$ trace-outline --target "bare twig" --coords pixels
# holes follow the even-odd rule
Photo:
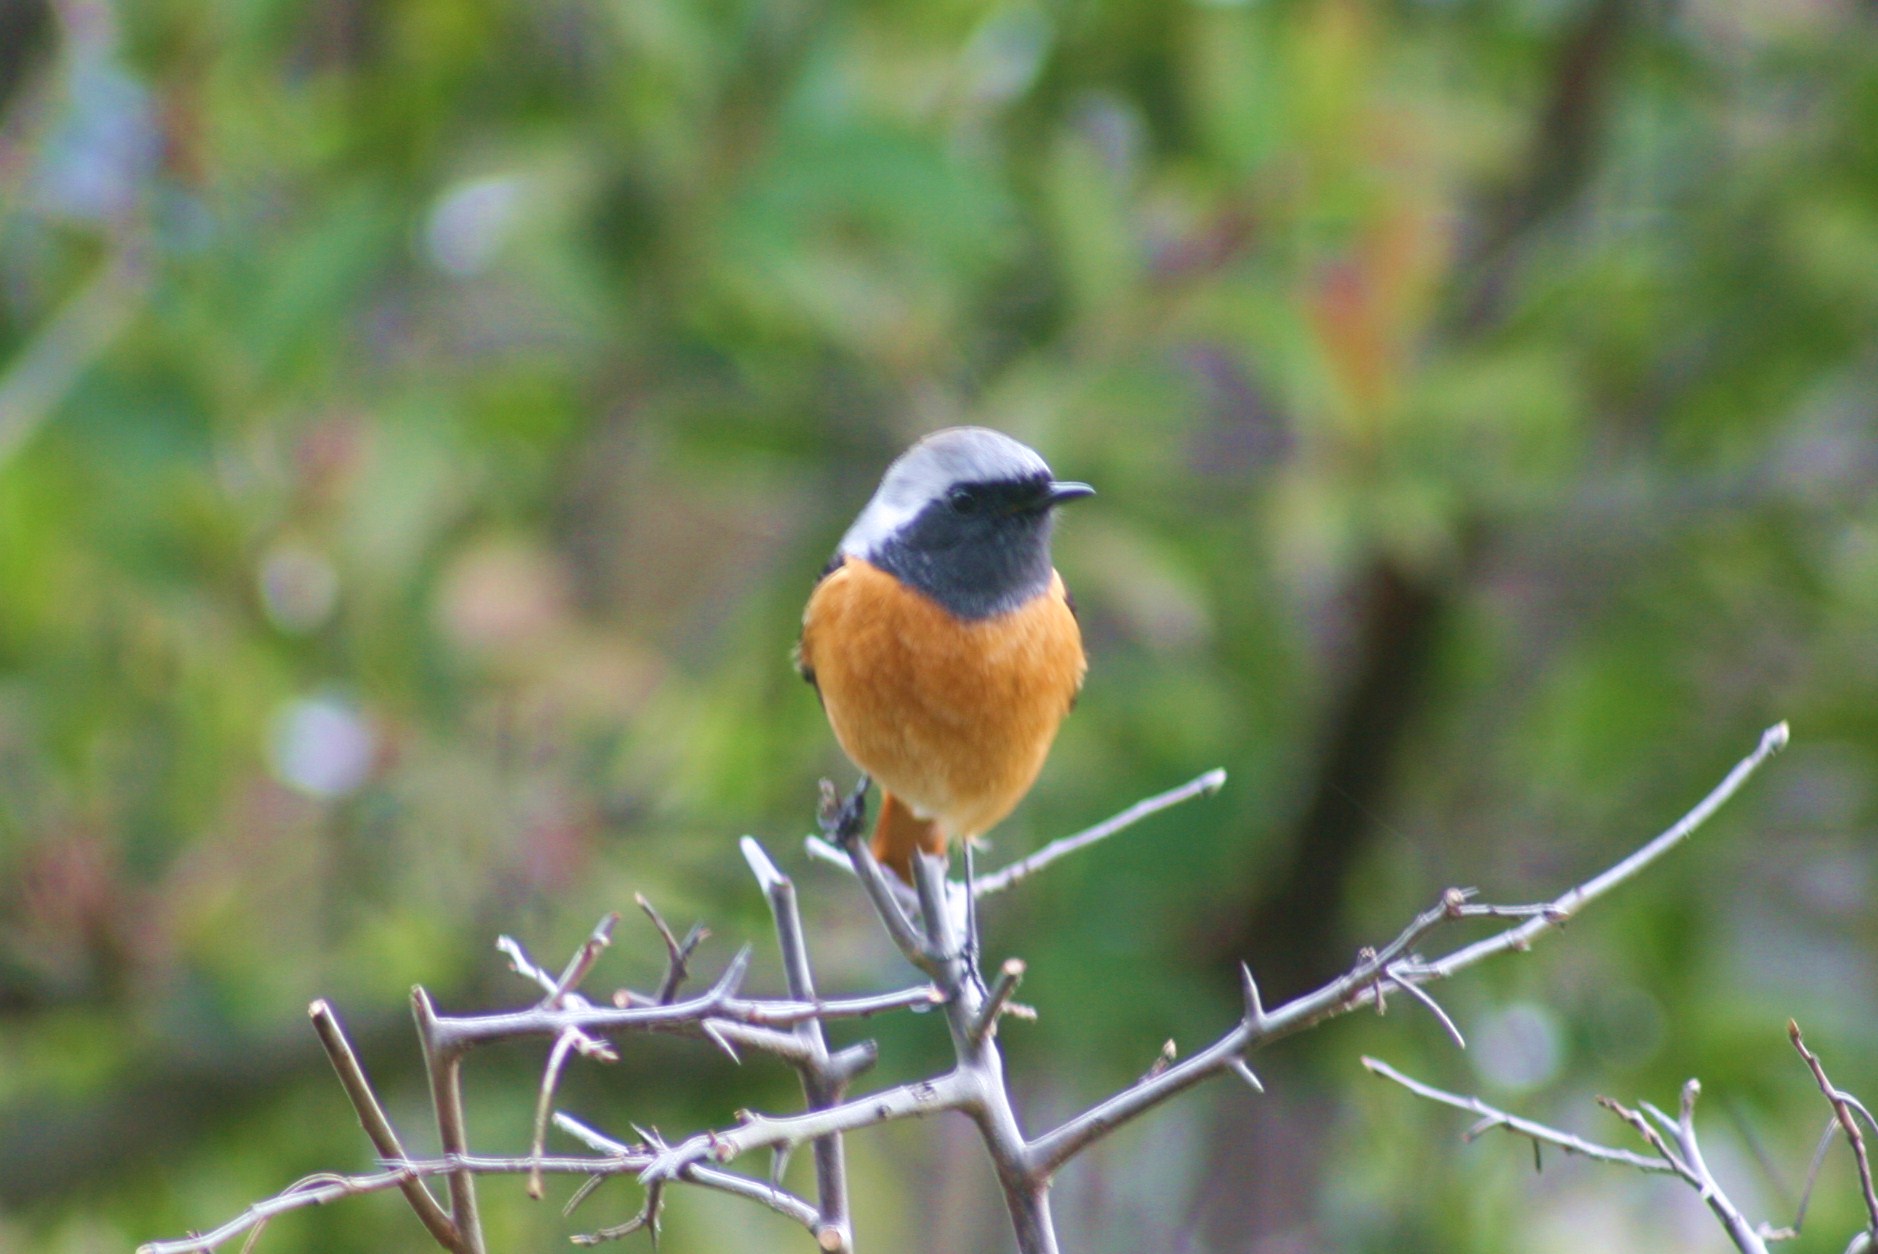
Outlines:
[[[1225,784],[1227,776],[1223,769],[1213,769],[1180,786],[1137,802],[1108,819],[1080,832],[1054,841],[1026,857],[974,880],[974,892],[981,897],[1001,892],[1065,856],[1109,837],[1157,813],[1195,797],[1215,795]]]
[[[1360,1061],[1372,1073],[1395,1082],[1418,1096],[1477,1116],[1480,1120],[1465,1132],[1462,1139],[1470,1141],[1487,1131],[1497,1127],[1576,1155],[1655,1173],[1673,1173],[1675,1169],[1665,1159],[1648,1157],[1629,1150],[1603,1145],[1499,1109],[1474,1096],[1464,1096],[1433,1087],[1406,1075],[1380,1060],[1366,1056]]]
[[[552,1110],[553,1097],[566,1062],[579,1037],[578,1029],[569,1029],[560,1034],[550,1052],[538,1092],[530,1154],[537,1159],[544,1155],[546,1132]],[[527,1183],[527,1191],[532,1198],[538,1199],[543,1195],[542,1174],[538,1171],[531,1174]]]
[[[508,957],[513,970],[542,988],[546,996],[536,1005],[568,1008],[591,1008],[591,1003],[579,994],[562,988],[560,978],[550,974],[535,963],[520,942],[508,935],[498,936],[496,948]],[[574,1046],[585,1056],[604,1062],[617,1061],[617,1056],[608,1041],[574,1028],[566,1028],[565,1032],[574,1037]]]
[[[427,993],[421,987],[413,990],[413,1009],[425,1058],[441,1148],[447,1158],[460,1159],[469,1153],[460,1082],[461,1047],[445,1042],[440,1031],[440,1020]],[[479,1217],[473,1172],[464,1166],[449,1172],[450,1214],[458,1240],[451,1248],[458,1254],[485,1254],[485,1245]]]
[[[408,1183],[419,1181],[424,1173],[409,1164],[369,1175],[345,1176],[324,1175],[300,1182],[274,1197],[252,1204],[239,1215],[213,1230],[175,1240],[149,1242],[138,1247],[137,1254],[208,1254],[236,1237],[260,1227],[276,1216],[306,1207],[326,1204],[343,1198],[403,1187]]]
[[[1031,1141],[1028,1156],[1031,1169],[1045,1176],[1053,1173],[1071,1158],[1137,1116],[1222,1071],[1232,1068],[1233,1061],[1241,1059],[1252,1038],[1243,1022],[1211,1046],[1137,1083]]]
[[[617,1055],[610,1046],[576,1027],[568,1027],[559,1034],[549,1055],[538,1090],[530,1154],[539,1159],[544,1154],[547,1129],[555,1091],[569,1054],[577,1049],[591,1057],[607,1062],[616,1061]],[[558,1009],[570,1003],[582,1009],[591,1004],[573,991],[587,977],[602,951],[610,944],[612,933],[619,920],[617,912],[610,912],[602,918],[550,988],[540,1005],[545,1008]],[[541,1172],[530,1173],[526,1188],[531,1197],[539,1199],[543,1191]]]
[[[688,961],[699,945],[710,936],[710,930],[700,923],[694,923],[682,941],[676,938],[671,928],[643,894],[635,893],[635,901],[654,925],[666,947],[668,962],[667,969],[656,994],[658,1004],[668,1004],[675,998],[680,987],[689,976]]]
[[[1396,981],[1423,984],[1450,977],[1502,952],[1525,952],[1542,935],[1561,926],[1584,906],[1632,878],[1684,840],[1727,802],[1766,760],[1788,743],[1788,726],[1781,722],[1764,733],[1756,749],[1739,763],[1707,795],[1665,831],[1611,867],[1546,904],[1518,909],[1525,921],[1432,961],[1408,960],[1398,963]],[[1334,982],[1267,1013],[1265,1038],[1271,1039],[1290,1034],[1328,1018],[1371,1003],[1376,973],[1444,919],[1469,917],[1467,911],[1485,913],[1468,905],[1461,890],[1449,890],[1437,906],[1423,913],[1393,942]]]
[[[1836,1114],[1828,1117],[1819,1137],[1805,1177],[1805,1181],[1795,1212],[1795,1217],[1788,1231],[1795,1235],[1801,1230],[1820,1171],[1838,1126]]]
[[[1368,1070],[1394,1082],[1421,1097],[1480,1117],[1462,1136],[1468,1141],[1497,1126],[1529,1139],[1536,1149],[1547,1144],[1584,1157],[1652,1173],[1674,1174],[1698,1191],[1738,1249],[1747,1254],[1767,1254],[1766,1240],[1779,1234],[1750,1223],[1717,1182],[1704,1161],[1693,1120],[1694,1105],[1701,1086],[1693,1078],[1682,1088],[1680,1116],[1673,1119],[1647,1102],[1634,1109],[1606,1096],[1597,1102],[1626,1122],[1654,1152],[1654,1156],[1596,1143],[1549,1126],[1508,1113],[1476,1097],[1456,1094],[1422,1083],[1371,1057],[1361,1060]]]
[[[782,957],[787,991],[792,999],[813,1003],[817,997],[809,954],[792,881],[778,870],[758,842],[747,836],[741,842],[742,851],[770,906]],[[877,1056],[870,1041],[865,1048],[846,1054],[838,1066],[831,1059],[821,1021],[807,1018],[797,1025],[794,1034],[802,1053],[797,1065],[808,1110],[825,1110],[840,1103],[851,1080]],[[816,1237],[824,1251],[851,1251],[853,1243],[844,1147],[839,1134],[816,1138],[814,1146],[820,1220]]]
[[[1715,1180],[1702,1155],[1693,1123],[1694,1103],[1700,1092],[1700,1082],[1691,1078],[1682,1089],[1680,1119],[1673,1119],[1646,1101],[1634,1109],[1606,1096],[1597,1101],[1631,1126],[1683,1180],[1696,1189],[1742,1254],[1768,1254],[1762,1229],[1750,1223]],[[1654,1120],[1677,1141],[1673,1150],[1650,1120]]]
[[[1766,1254],[1766,1243],[1758,1228],[1747,1219],[1715,1179],[1705,1161],[1693,1122],[1695,1102],[1701,1091],[1700,1081],[1691,1077],[1685,1084],[1681,1094],[1679,1118],[1673,1124],[1684,1157],[1699,1179],[1698,1191],[1743,1254]]]
[[[870,1017],[895,1010],[934,1004],[941,996],[930,987],[920,986],[856,998],[798,1001],[739,997],[735,994],[747,970],[750,955],[747,948],[738,953],[716,984],[698,997],[665,1005],[536,1007],[513,1011],[467,1016],[437,1016],[434,1026],[441,1044],[453,1048],[538,1036],[556,1036],[571,1026],[596,1033],[632,1031],[698,1032],[701,1020],[773,1027],[791,1027],[804,1021]]]
[[[1643,1109],[1629,1107],[1613,1098],[1598,1096],[1597,1102],[1629,1125],[1657,1154],[1656,1161],[1662,1169],[1677,1175],[1693,1186],[1700,1188],[1700,1178],[1691,1167],[1664,1139],[1662,1134],[1643,1113]]]
[[[1544,932],[1562,926],[1576,911],[1642,871],[1693,832],[1738,791],[1751,775],[1788,741],[1788,728],[1781,722],[1764,733],[1756,749],[1677,822],[1619,863],[1548,903],[1515,911],[1523,922],[1431,962],[1402,957],[1411,945],[1446,920],[1468,917],[1467,892],[1450,888],[1435,906],[1421,914],[1388,946],[1364,957],[1346,975],[1269,1011],[1253,1002],[1257,987],[1249,982],[1247,1015],[1210,1047],[1128,1088],[1030,1143],[1031,1164],[1038,1171],[1049,1172],[1129,1120],[1220,1071],[1251,1050],[1378,1000],[1381,973],[1392,964],[1390,980],[1405,987],[1444,979],[1501,953],[1526,950]]]
[[[1721,782],[1682,818],[1640,849],[1585,883],[1566,892],[1520,926],[1456,951],[1429,968],[1431,978],[1442,978],[1496,953],[1527,948],[1541,933],[1565,923],[1583,907],[1640,873],[1697,830],[1746,783],[1765,761],[1786,746],[1790,736],[1788,725],[1783,721],[1766,730],[1754,752],[1737,764]]]
[[[655,1183],[646,1188],[644,1202],[640,1211],[624,1223],[573,1236],[570,1241],[577,1246],[591,1246],[623,1238],[643,1229],[650,1230],[654,1251],[658,1248],[665,1184]]]
[[[729,996],[716,989],[696,998],[663,1006],[538,1008],[471,1016],[443,1016],[438,1020],[454,1044],[476,1044],[534,1036],[553,1036],[571,1025],[593,1031],[649,1030],[692,1033],[700,1019],[770,1027],[791,1027],[804,1021],[864,1018],[905,1008],[931,1006],[943,999],[932,986],[921,985],[868,996],[800,1001]]]
[[[972,1103],[977,1096],[974,1085],[955,1072],[938,1078],[902,1085],[828,1108],[790,1116],[773,1116],[741,1111],[743,1121],[732,1129],[701,1133],[657,1155],[640,1174],[643,1181],[678,1178],[688,1166],[711,1159],[722,1164],[752,1150],[794,1148],[818,1138],[840,1134],[907,1117],[922,1117],[945,1110],[960,1109]]]
[[[365,1132],[381,1158],[396,1161],[408,1157],[335,1014],[325,1000],[315,1000],[308,1009],[314,1028],[334,1067]],[[460,1240],[456,1227],[425,1185],[415,1174],[400,1181],[399,1186],[419,1219],[444,1249],[454,1249]]]
[[[601,1142],[618,1147],[592,1156],[502,1157],[469,1155],[400,1162],[375,1173],[356,1175],[323,1174],[305,1179],[274,1197],[252,1205],[240,1215],[214,1230],[180,1239],[152,1242],[139,1247],[136,1254],[206,1254],[281,1214],[356,1196],[402,1187],[407,1182],[466,1170],[478,1175],[525,1175],[537,1170],[558,1175],[585,1175],[606,1178],[636,1175],[652,1157],[652,1151],[636,1151],[593,1133]],[[799,1197],[762,1181],[701,1165],[684,1174],[685,1182],[758,1202],[814,1232],[818,1220],[814,1207]],[[556,1124],[566,1130],[574,1121],[557,1115]]]
[[[808,1202],[768,1181],[761,1181],[712,1167],[695,1166],[681,1176],[685,1181],[756,1201],[797,1222],[814,1234],[821,1225],[820,1213]],[[637,1152],[563,1113],[556,1113],[556,1127],[612,1158],[598,1161],[620,1164],[618,1171],[606,1170],[609,1175],[635,1174],[644,1169],[656,1151]]]
[[[1806,1045],[1797,1022],[1790,1019],[1788,1025],[1789,1039],[1809,1067],[1821,1092],[1826,1098],[1853,1154],[1868,1217],[1866,1232],[1871,1239],[1878,1240],[1878,1194],[1874,1190],[1873,1176],[1863,1133],[1854,1112],[1858,1101],[1831,1084],[1820,1059]]]
[[[498,936],[494,947],[509,959],[512,970],[539,986],[545,994],[553,995],[558,979],[536,964],[523,945],[513,937],[504,934]]]
[[[594,928],[587,939],[571,958],[542,1004],[554,1006],[560,1005],[568,994],[582,983],[601,953],[611,942],[612,933],[619,921],[618,912],[609,912]]]
[[[1395,984],[1422,1004],[1437,1020],[1457,1047],[1466,1050],[1465,1038],[1453,1020],[1431,994],[1411,980],[1403,980],[1392,967],[1386,973]]]

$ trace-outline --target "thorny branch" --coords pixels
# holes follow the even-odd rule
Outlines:
[[[1478,1115],[1480,1119],[1462,1135],[1468,1141],[1497,1126],[1532,1140],[1536,1162],[1539,1146],[1548,1145],[1592,1159],[1654,1173],[1674,1174],[1697,1191],[1742,1254],[1767,1254],[1767,1242],[1796,1234],[1794,1229],[1777,1230],[1751,1224],[1709,1171],[1693,1124],[1693,1111],[1701,1084],[1692,1078],[1682,1090],[1680,1119],[1673,1119],[1647,1101],[1634,1108],[1605,1096],[1597,1102],[1630,1126],[1652,1151],[1654,1156],[1592,1142],[1558,1129],[1505,1112],[1476,1097],[1459,1095],[1416,1081],[1376,1059],[1365,1057],[1362,1064],[1373,1073],[1391,1080],[1420,1097]]]
[[[324,1173],[307,1177],[274,1197],[257,1203],[219,1228],[187,1238],[145,1244],[138,1254],[191,1254],[214,1249],[243,1234],[255,1230],[281,1214],[350,1197],[385,1191],[464,1169],[480,1175],[525,1175],[534,1173],[598,1175],[607,1178],[638,1174],[654,1156],[651,1147],[630,1147],[606,1140],[599,1153],[589,1156],[561,1155],[542,1157],[457,1156],[434,1159],[406,1159],[377,1172],[355,1175]],[[709,1167],[693,1167],[683,1178],[689,1183],[756,1201],[812,1230],[817,1214],[811,1204],[769,1183]],[[572,1121],[560,1116],[556,1124],[567,1130]]]
[[[1606,1146],[1499,1109],[1474,1096],[1463,1096],[1439,1089],[1407,1076],[1380,1060],[1366,1056],[1360,1061],[1372,1073],[1393,1081],[1420,1097],[1476,1115],[1479,1119],[1463,1133],[1462,1140],[1469,1142],[1495,1128],[1502,1128],[1540,1144],[1553,1146],[1568,1153],[1653,1173],[1669,1173],[1675,1170],[1663,1157],[1649,1157],[1630,1150]]]
[[[1345,975],[1270,1010],[1246,968],[1241,1018],[1216,1041],[1176,1063],[1172,1046],[1138,1082],[1048,1131],[1027,1138],[1011,1101],[997,1039],[1000,1019],[1021,1009],[1011,1001],[1025,966],[1008,958],[989,986],[978,973],[972,897],[998,891],[1175,803],[1218,790],[1224,773],[1210,772],[981,878],[950,881],[944,858],[916,857],[911,889],[884,871],[864,846],[866,779],[844,800],[825,788],[822,841],[811,838],[811,854],[841,861],[858,881],[892,943],[931,983],[858,998],[824,999],[816,991],[793,886],[752,838],[741,842],[744,856],[769,902],[783,963],[786,997],[749,997],[741,993],[751,951],[740,950],[708,990],[677,999],[702,928],[679,940],[647,902],[639,901],[664,940],[668,969],[656,995],[618,993],[609,1005],[595,1005],[578,992],[610,938],[615,918],[604,919],[558,977],[547,974],[511,939],[500,942],[515,968],[545,994],[526,1010],[455,1016],[438,1014],[421,988],[413,996],[443,1153],[437,1160],[409,1160],[332,1018],[314,1011],[321,1035],[385,1168],[377,1174],[307,1180],[207,1234],[145,1246],[143,1254],[203,1254],[282,1212],[352,1194],[399,1188],[439,1245],[458,1254],[482,1254],[474,1177],[525,1173],[535,1193],[545,1172],[587,1175],[570,1208],[606,1179],[633,1173],[647,1188],[644,1206],[631,1220],[577,1239],[588,1243],[657,1227],[670,1184],[698,1185],[756,1200],[802,1224],[824,1252],[854,1251],[841,1136],[889,1120],[958,1110],[975,1123],[996,1172],[1021,1254],[1057,1254],[1049,1195],[1053,1177],[1070,1159],[1130,1120],[1217,1073],[1231,1072],[1262,1092],[1246,1056],[1270,1042],[1368,1005],[1382,1010],[1388,989],[1406,992],[1463,1048],[1460,1032],[1425,987],[1500,954],[1522,950],[1685,840],[1787,742],[1781,723],[1682,819],[1615,865],[1545,904],[1513,907],[1476,903],[1472,889],[1450,889],[1385,946],[1365,950]],[[742,1112],[736,1126],[667,1144],[651,1132],[625,1144],[557,1111],[553,1125],[596,1152],[584,1158],[546,1154],[545,1131],[559,1074],[571,1053],[606,1062],[616,1056],[612,1038],[631,1032],[675,1032],[708,1040],[736,1059],[738,1047],[771,1054],[799,1071],[807,1108],[795,1116]],[[460,1061],[475,1046],[527,1037],[552,1038],[540,1092],[536,1137],[529,1155],[507,1158],[471,1155],[462,1111]],[[1419,1094],[1481,1115],[1474,1134],[1496,1125],[1572,1152],[1691,1179],[1734,1234],[1741,1221],[1703,1166],[1692,1123],[1694,1087],[1686,1091],[1681,1121],[1657,1115],[1668,1141],[1638,1114],[1634,1121],[1659,1158],[1600,1146],[1426,1086],[1370,1060],[1367,1065]],[[846,1089],[877,1057],[871,1040],[830,1052],[822,1028],[827,1021],[940,1005],[956,1058],[945,1074],[847,1100]],[[815,1146],[817,1200],[813,1203],[766,1182],[720,1169],[739,1154],[768,1149],[782,1157],[806,1143]],[[1415,946],[1447,923],[1482,919],[1510,920],[1503,929],[1430,960]],[[447,1211],[430,1193],[424,1181],[441,1174],[449,1186]],[[1869,1170],[1853,1137],[1869,1192]]]
[[[1375,1058],[1365,1057],[1362,1064],[1372,1073],[1390,1080],[1418,1096],[1480,1117],[1462,1136],[1467,1142],[1492,1129],[1503,1128],[1532,1141],[1536,1158],[1540,1145],[1551,1145],[1572,1154],[1648,1172],[1674,1174],[1695,1190],[1742,1254],[1766,1254],[1770,1243],[1798,1236],[1806,1207],[1804,1196],[1793,1224],[1784,1227],[1751,1223],[1708,1168],[1694,1123],[1695,1103],[1702,1089],[1699,1080],[1689,1079],[1682,1089],[1679,1113],[1674,1118],[1647,1101],[1632,1107],[1607,1096],[1596,1101],[1628,1125],[1652,1152],[1652,1156],[1601,1144],[1501,1110],[1476,1097],[1452,1093],[1414,1079]],[[1869,1250],[1878,1233],[1878,1203],[1860,1121],[1878,1128],[1870,1111],[1854,1096],[1831,1084],[1818,1057],[1805,1045],[1798,1025],[1789,1019],[1788,1038],[1806,1062],[1833,1112],[1828,1132],[1838,1126],[1852,1150],[1868,1215],[1868,1225],[1848,1246],[1848,1254]],[[1819,1155],[1814,1155],[1813,1171],[1819,1168]]]

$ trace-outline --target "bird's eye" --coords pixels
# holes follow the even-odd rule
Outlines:
[[[979,494],[967,487],[953,487],[947,495],[947,502],[950,509],[956,514],[969,516],[978,512],[982,501]]]

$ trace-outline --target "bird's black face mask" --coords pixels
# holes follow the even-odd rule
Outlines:
[[[1052,575],[1049,543],[1057,502],[1088,492],[1079,485],[1058,485],[1044,475],[1017,481],[958,484],[926,505],[914,519],[892,535],[869,557],[872,562],[931,598],[960,618],[983,619],[1016,609],[1049,588]]]

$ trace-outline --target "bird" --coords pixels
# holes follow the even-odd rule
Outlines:
[[[909,883],[915,850],[937,855],[981,837],[1013,810],[1035,782],[1060,726],[1081,689],[1088,665],[1074,605],[1050,557],[1056,508],[1095,493],[1086,483],[1057,480],[1040,454],[1012,437],[988,428],[964,426],[929,433],[892,462],[814,586],[805,609],[796,667],[816,691],[841,749],[883,792],[871,847],[875,857]]]

